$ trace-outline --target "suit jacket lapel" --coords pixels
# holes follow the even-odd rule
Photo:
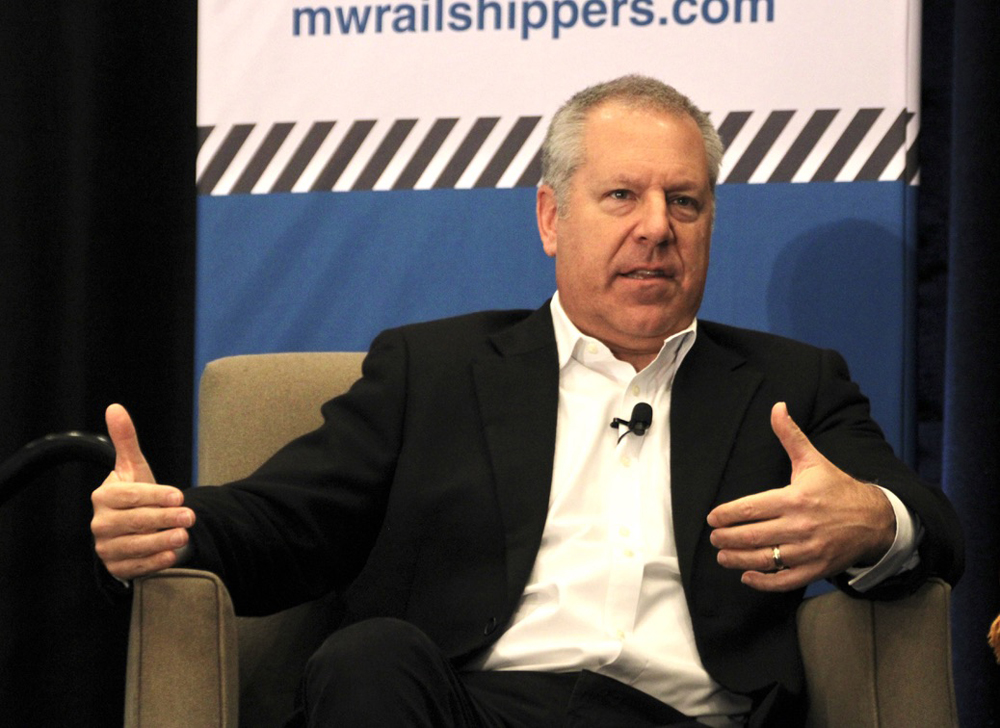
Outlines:
[[[496,335],[492,339],[497,352],[474,361],[473,372],[485,436],[497,487],[497,499],[506,541],[508,591],[511,604],[520,598],[537,553],[547,513],[554,455],[558,396],[558,359],[550,312],[547,304],[518,324]]]
[[[678,372],[672,390],[670,419],[671,435],[671,482],[674,530],[682,579],[686,591],[690,592],[695,551],[699,536],[707,526],[705,519],[715,499],[727,460],[751,397],[762,381],[760,373],[746,366],[743,357],[715,344],[700,325],[696,341]]]
[[[497,352],[474,361],[473,372],[485,437],[495,477],[498,504],[506,541],[508,590],[512,604],[519,599],[537,554],[547,512],[553,464],[558,398],[558,358],[549,308],[547,304],[519,323],[491,338]],[[696,546],[719,487],[724,467],[751,398],[763,379],[760,373],[746,366],[743,357],[715,343],[701,326],[695,344],[684,361],[673,384],[671,408],[671,474],[674,529],[683,584],[689,590]]]

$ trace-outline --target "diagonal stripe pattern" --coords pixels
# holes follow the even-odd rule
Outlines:
[[[468,188],[533,187],[541,181],[540,148],[545,126],[542,116],[532,115],[505,119],[500,117],[374,120],[370,119],[199,126],[197,192],[206,195],[252,194],[342,190],[354,191]],[[885,181],[915,182],[918,173],[916,114],[906,109],[863,108],[854,110],[824,108],[812,110],[732,111],[712,115],[725,148],[720,184]]]

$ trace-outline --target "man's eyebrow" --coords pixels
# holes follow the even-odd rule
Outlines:
[[[622,174],[609,175],[607,179],[607,184],[610,186],[633,187],[642,186],[644,183],[638,178],[633,176]]]
[[[649,183],[638,177],[625,174],[613,174],[608,176],[604,182],[604,186],[610,188],[633,188],[646,186]],[[666,189],[670,193],[682,192],[692,194],[699,191],[701,186],[694,177],[682,177],[672,181]]]

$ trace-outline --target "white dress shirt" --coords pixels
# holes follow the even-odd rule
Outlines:
[[[614,356],[602,342],[582,334],[567,317],[556,293],[551,304],[560,368],[556,442],[549,508],[539,552],[519,606],[509,627],[475,667],[492,670],[515,669],[559,672],[589,670],[620,680],[712,726],[739,724],[751,705],[749,698],[726,691],[709,676],[700,659],[683,590],[672,526],[669,413],[673,378],[697,336],[697,323],[667,339],[655,360],[640,372]],[[644,436],[625,434],[627,426],[610,427],[613,418],[629,419],[635,403],[651,404],[653,422]],[[884,561],[856,577],[863,580],[873,569],[882,574],[867,587],[900,569],[893,563],[886,574]],[[912,527],[908,554],[914,553]]]

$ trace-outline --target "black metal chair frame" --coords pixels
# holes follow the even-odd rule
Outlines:
[[[71,461],[85,461],[104,466],[109,470],[113,469],[115,461],[115,449],[109,438],[103,435],[76,431],[50,434],[37,439],[23,446],[0,464],[0,507],[12,498],[45,469]]]

